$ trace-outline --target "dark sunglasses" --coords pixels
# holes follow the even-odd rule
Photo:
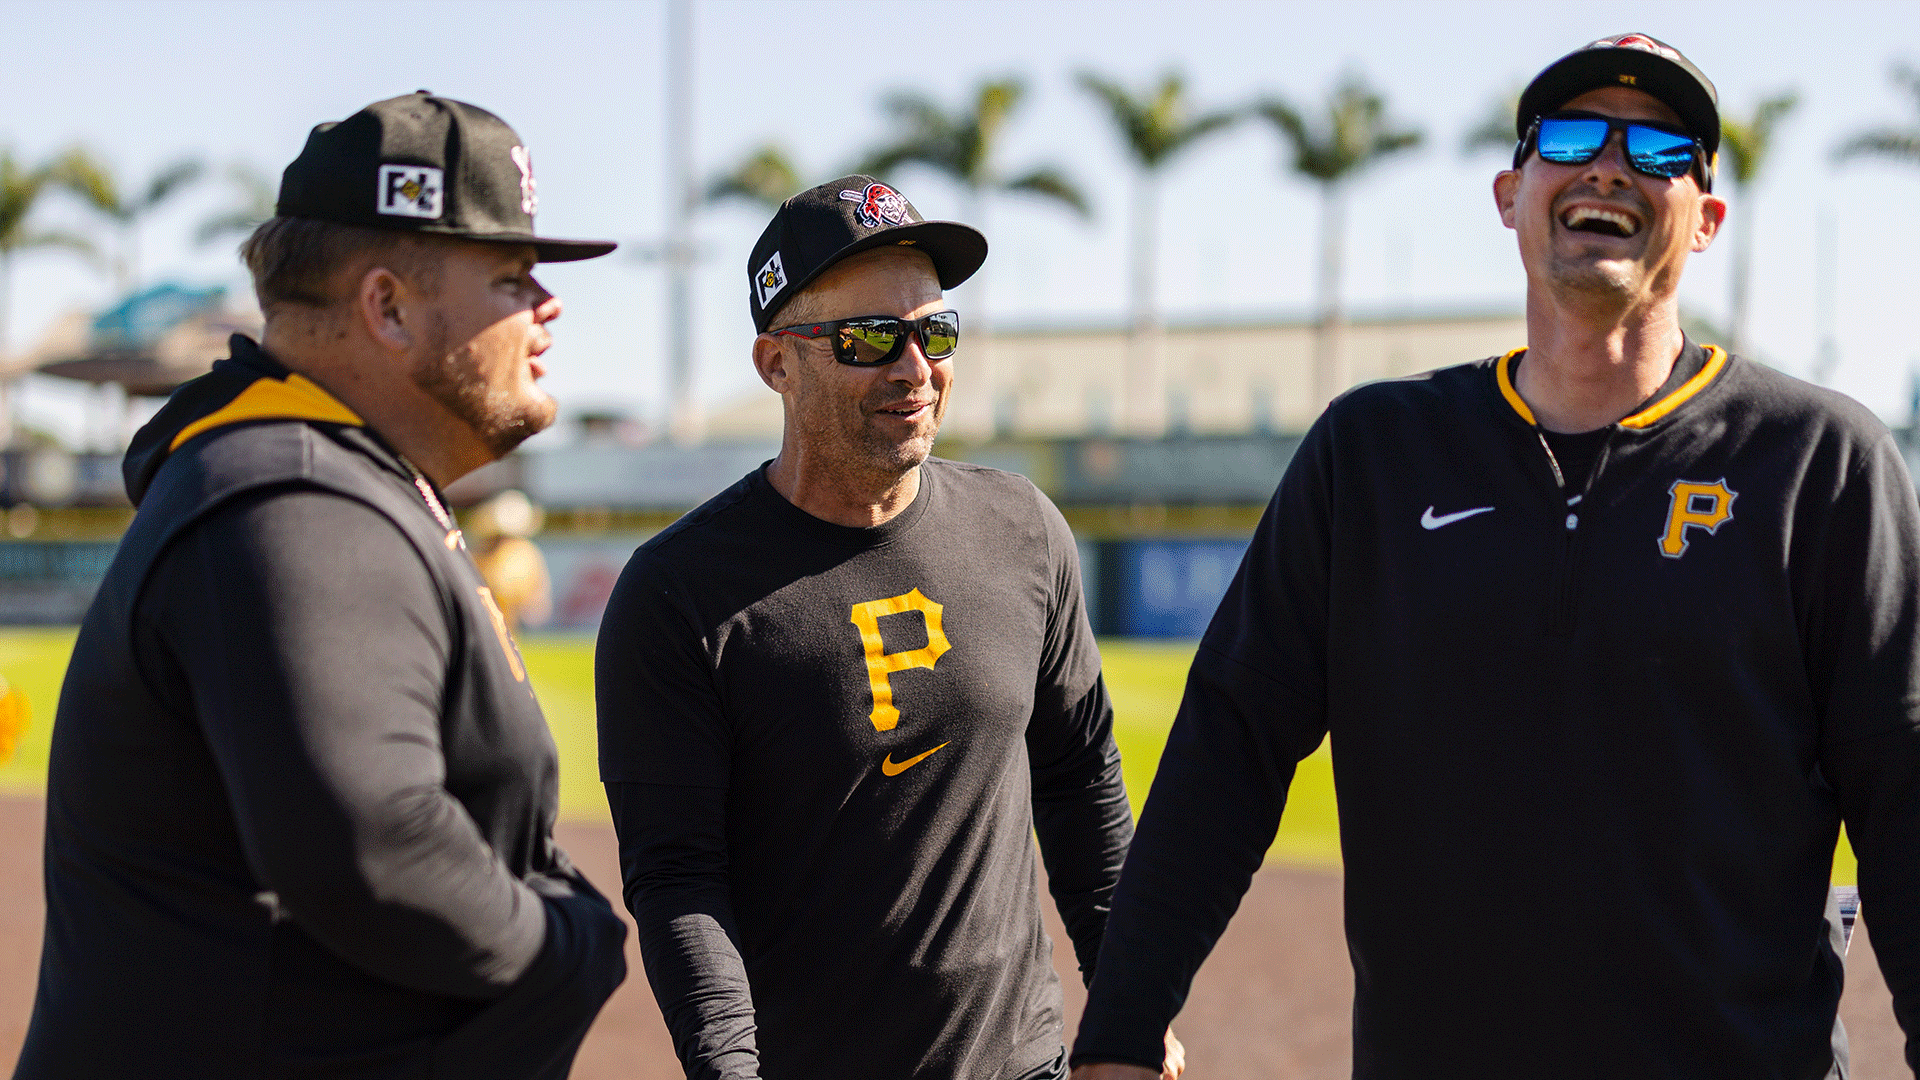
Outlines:
[[[835,359],[842,364],[857,366],[880,366],[892,363],[902,354],[910,335],[917,335],[928,360],[941,360],[956,352],[959,335],[959,318],[955,311],[940,311],[916,320],[884,316],[866,316],[796,325],[769,331],[775,335],[788,335],[811,339],[829,337]]]
[[[1544,161],[1564,165],[1583,165],[1594,161],[1603,151],[1614,132],[1624,132],[1625,157],[1633,169],[1646,175],[1674,180],[1698,169],[1703,190],[1711,190],[1711,170],[1701,143],[1684,131],[1646,121],[1635,121],[1584,113],[1566,113],[1545,116],[1536,120],[1516,151],[1515,168],[1519,168],[1530,152],[1536,150]]]

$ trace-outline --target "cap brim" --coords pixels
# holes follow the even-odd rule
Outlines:
[[[601,241],[556,239],[516,233],[495,233],[482,235],[426,229],[421,232],[431,232],[457,239],[486,243],[529,245],[535,247],[538,262],[565,262],[591,259],[611,253],[619,245],[614,241]]]
[[[788,287],[783,304],[798,295],[825,272],[847,258],[865,251],[889,247],[903,247],[925,253],[932,261],[942,290],[952,289],[965,282],[982,266],[988,253],[987,239],[977,230],[962,223],[946,221],[922,221],[878,231],[848,245],[836,252],[812,272]],[[770,320],[776,312],[769,309],[761,318]]]
[[[1621,85],[1644,92],[1672,108],[1691,134],[1700,140],[1710,155],[1717,152],[1720,133],[1716,101],[1689,71],[1664,56],[1635,49],[1586,49],[1564,57],[1540,73],[1524,92],[1516,117],[1517,136],[1524,138],[1532,119],[1560,109],[1568,102],[1590,90]],[[1628,84],[1619,77],[1624,74],[1636,80]]]
[[[617,250],[617,241],[567,240],[536,238],[530,241],[535,248],[540,262],[566,262],[587,260],[603,256]]]

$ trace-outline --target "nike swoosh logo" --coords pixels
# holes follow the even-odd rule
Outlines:
[[[950,743],[943,743],[935,747],[897,764],[892,761],[890,752],[883,760],[881,768],[883,774],[890,777],[898,775],[927,758]]]
[[[1438,516],[1434,515],[1434,508],[1430,505],[1424,512],[1419,522],[1426,530],[1435,530],[1464,519],[1480,514],[1492,511],[1496,508],[1490,506],[1470,509]]]

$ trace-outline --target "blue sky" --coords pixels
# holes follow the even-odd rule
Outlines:
[[[1185,72],[1199,105],[1230,105],[1275,93],[1311,105],[1343,71],[1359,70],[1386,95],[1396,116],[1425,130],[1427,146],[1364,177],[1350,199],[1346,292],[1355,309],[1519,306],[1524,286],[1510,237],[1493,214],[1489,185],[1500,155],[1462,156],[1459,135],[1497,96],[1561,54],[1599,35],[1639,29],[1679,46],[1715,80],[1727,111],[1744,112],[1765,93],[1794,87],[1804,100],[1783,129],[1769,176],[1734,207],[1732,228],[1756,219],[1755,351],[1787,371],[1807,375],[1815,349],[1815,222],[1830,216],[1837,237],[1839,362],[1832,385],[1903,421],[1920,334],[1920,167],[1830,160],[1845,133],[1874,124],[1920,125],[1920,111],[1887,78],[1892,60],[1920,65],[1920,4],[1395,3],[700,0],[696,9],[697,159],[709,174],[766,140],[785,142],[812,180],[826,180],[888,131],[879,97],[906,86],[955,103],[983,78],[1014,72],[1030,80],[1027,104],[1011,123],[1001,162],[1010,170],[1047,162],[1070,172],[1096,203],[1091,223],[1018,199],[992,203],[985,223],[993,248],[987,305],[1001,321],[1118,319],[1125,303],[1127,165],[1115,136],[1073,77],[1088,68],[1140,85],[1171,67]],[[662,234],[667,213],[662,162],[664,7],[660,2],[228,2],[0,3],[13,47],[0,71],[0,141],[30,160],[83,141],[135,180],[187,152],[277,175],[313,124],[422,86],[502,113],[535,152],[544,233],[619,239],[637,247]],[[1160,293],[1169,318],[1301,313],[1311,301],[1316,194],[1286,173],[1275,134],[1251,122],[1199,147],[1168,171],[1162,196]],[[566,302],[547,384],[567,408],[615,406],[657,416],[663,401],[660,271],[624,252],[596,262],[548,267],[542,277]],[[719,403],[751,390],[743,261],[765,220],[757,209],[723,206],[702,215],[696,337],[703,397]],[[232,197],[217,178],[191,189],[142,234],[144,277],[246,287],[229,246],[195,248],[193,228]],[[11,342],[26,345],[61,311],[108,302],[112,282],[63,254],[30,254],[16,265]],[[1731,245],[1723,243],[1691,264],[1682,300],[1711,317],[1725,312]],[[893,178],[929,218],[960,213],[959,193],[939,179],[907,170]],[[71,425],[76,399],[40,388],[27,407],[47,424]],[[86,226],[79,209],[51,200],[44,223]],[[953,295],[963,313],[984,302],[970,285]]]

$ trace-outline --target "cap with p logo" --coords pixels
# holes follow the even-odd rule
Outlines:
[[[750,313],[757,331],[766,332],[776,314],[829,267],[854,254],[882,246],[901,246],[924,252],[933,262],[943,290],[965,282],[983,263],[988,249],[984,236],[972,227],[952,221],[926,221],[901,192],[870,175],[849,175],[795,195],[782,204],[754,247],[748,262]]]
[[[284,171],[277,206],[279,215],[379,228],[424,232],[479,241],[533,245],[541,261],[571,261],[602,256],[617,247],[613,241],[557,240],[536,235],[533,221],[538,201],[531,156],[511,127],[492,113],[469,104],[421,91],[375,103],[343,121],[323,123],[313,129],[302,152]]]

